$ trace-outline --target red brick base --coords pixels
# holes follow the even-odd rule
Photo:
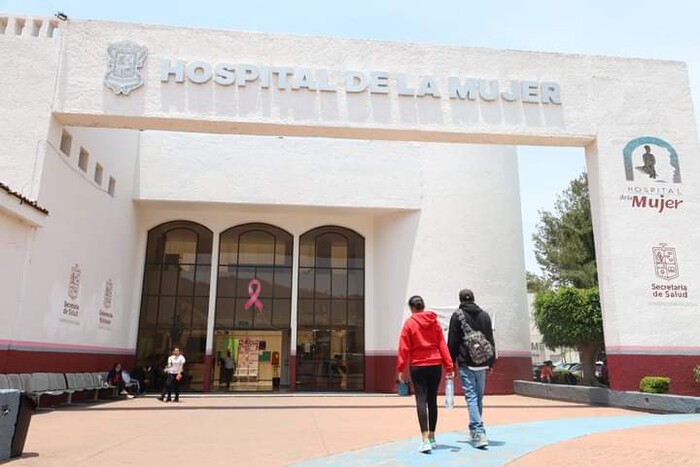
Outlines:
[[[90,372],[107,372],[119,361],[125,369],[132,369],[136,358],[132,355],[99,353],[101,354],[72,352],[50,351],[0,350],[0,373],[4,374],[13,373],[25,373],[42,372],[57,373]]]
[[[700,396],[700,384],[694,381],[692,372],[694,367],[700,363],[700,355],[607,355],[608,361],[611,389],[625,391],[638,391],[641,378],[648,376],[658,376],[671,377],[670,393],[676,394]]]
[[[497,360],[493,373],[487,381],[486,394],[513,394],[513,381],[519,379],[532,380],[531,357],[501,357]],[[396,356],[390,355],[366,356],[366,382],[365,387],[367,392],[386,393],[396,392]],[[457,393],[461,394],[460,383],[456,381],[455,388]]]

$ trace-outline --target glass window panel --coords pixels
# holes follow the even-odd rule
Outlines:
[[[256,312],[256,308],[254,306],[249,308],[247,311],[245,308],[245,303],[247,302],[247,298],[238,298],[236,304],[235,328],[253,328],[253,313]]]
[[[353,298],[360,298],[364,297],[364,270],[348,270],[348,297]]]
[[[179,265],[163,265],[162,269],[161,284],[161,288],[160,293],[163,295],[175,295],[176,293],[178,283]]]
[[[197,264],[206,265],[211,265],[212,257],[211,252],[206,252],[208,253],[199,253],[197,257]]]
[[[333,298],[342,298],[346,297],[347,293],[347,285],[348,275],[347,270],[343,269],[339,270],[335,269],[332,272],[332,294]]]
[[[318,298],[325,299],[330,298],[331,292],[331,269],[321,269],[317,268],[315,271],[315,298],[320,299]]]
[[[234,316],[236,299],[230,298],[218,298],[216,306],[215,325],[216,329],[229,329],[234,327]]]
[[[211,266],[197,266],[196,271],[196,275],[195,290],[194,292],[195,296],[204,297],[208,297],[210,292],[211,270]]]
[[[299,269],[299,298],[313,298],[314,294],[314,269],[310,268]]]
[[[349,259],[348,263],[348,267],[353,268],[364,268],[364,239],[360,236],[353,233],[350,237],[349,249],[348,250]]]
[[[188,364],[199,364],[204,363],[205,350],[206,346],[206,332],[196,331],[187,334],[187,338],[184,344],[184,351]]]
[[[209,303],[208,297],[206,298],[197,297],[194,300],[192,315],[192,330],[206,330],[207,326],[208,309]]]
[[[248,296],[248,286],[251,280],[255,278],[255,272],[256,272],[254,267],[239,267],[238,270],[237,280],[236,295],[238,297],[246,297],[246,301]]]
[[[276,244],[275,261],[275,266],[292,266],[293,240],[291,236],[283,235],[278,235]]]
[[[158,307],[158,297],[144,297],[141,321],[141,327],[151,327],[157,325]]]
[[[192,296],[194,292],[195,266],[191,265],[181,265],[180,268],[177,294],[180,296]]]
[[[253,326],[257,329],[266,328],[270,328],[272,325],[272,320],[273,304],[271,300],[265,302],[262,310],[260,311],[252,307],[251,310],[254,310],[253,315]]]
[[[260,281],[262,288],[260,292],[260,298],[273,297],[273,278],[274,274],[273,272],[273,268],[264,268],[260,267],[262,268],[257,268],[256,278]]]
[[[193,230],[179,228],[168,231],[165,235],[164,259],[175,261],[175,257],[179,259],[179,263],[196,263],[197,234]]]
[[[342,327],[346,326],[347,320],[347,302],[344,300],[332,300],[331,305],[331,325],[334,326]]]
[[[313,326],[313,314],[314,300],[300,299],[298,302],[298,309],[297,313],[299,326]]]
[[[159,291],[160,273],[160,265],[147,264],[145,269],[144,288],[144,293],[151,295],[158,295]]]
[[[189,331],[191,329],[192,315],[192,307],[193,305],[192,298],[188,297],[178,298],[177,305],[177,318],[176,322],[180,327],[183,330]]]
[[[315,265],[314,238],[309,238],[311,239],[300,241],[300,267],[314,267]]]
[[[363,326],[364,322],[364,300],[348,300],[348,317],[347,322],[348,326]]]
[[[347,268],[348,252],[348,247],[347,242],[343,237],[341,241],[336,241],[331,244],[331,267],[336,268]]]
[[[220,266],[217,285],[217,296],[222,297],[234,297],[236,293],[236,268],[233,266]]]
[[[228,232],[221,235],[220,242],[220,252],[219,263],[223,265],[229,264],[233,265],[237,264],[238,244],[238,236],[233,232]]]
[[[275,253],[275,237],[270,233],[258,230],[254,230],[241,234],[239,238],[239,264],[274,265]]]
[[[275,299],[273,302],[273,320],[272,325],[277,328],[289,328],[290,326],[291,304],[291,300],[287,299]]]
[[[274,280],[275,280],[274,292],[274,297],[278,298],[282,297],[287,298],[291,297],[292,273],[292,270],[288,268],[276,268]]]
[[[315,314],[314,325],[320,327],[326,327],[330,326],[331,304],[331,300],[320,300],[316,299],[314,304]]]
[[[157,324],[159,328],[170,329],[172,325],[174,312],[175,312],[176,300],[174,297],[161,297],[160,302],[158,318],[158,322]]]

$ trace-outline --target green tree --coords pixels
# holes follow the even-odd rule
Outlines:
[[[595,364],[597,355],[603,344],[603,337],[602,316],[598,288],[582,289],[571,287],[561,287],[556,290],[552,290],[538,293],[534,302],[534,315],[535,323],[542,335],[543,342],[548,348],[572,347],[578,350],[583,368],[583,383],[589,385],[595,384]]]
[[[550,280],[547,279],[529,271],[526,271],[526,277],[527,293],[534,293],[543,292],[552,288],[552,284]]]
[[[557,285],[584,288],[597,287],[598,282],[587,176],[585,172],[570,182],[567,189],[559,196],[553,213],[546,211],[540,211],[540,221],[533,237],[536,260],[542,268],[546,279]]]

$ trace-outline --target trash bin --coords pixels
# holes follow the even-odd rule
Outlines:
[[[19,397],[19,407],[11,449],[11,458],[20,457],[23,453],[31,419],[32,416],[36,408],[36,403],[32,398],[23,393]]]
[[[17,390],[4,389],[0,391],[0,462],[10,458],[12,453],[12,444],[19,408],[20,392]]]

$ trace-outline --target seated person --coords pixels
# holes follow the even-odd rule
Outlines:
[[[118,361],[108,373],[107,378],[107,382],[111,385],[117,387],[120,395],[129,395],[126,389],[126,384],[123,378],[122,373],[122,367]]]
[[[544,362],[544,364],[540,372],[540,381],[544,383],[551,383],[554,377],[553,370],[553,364],[551,360],[549,360]]]

